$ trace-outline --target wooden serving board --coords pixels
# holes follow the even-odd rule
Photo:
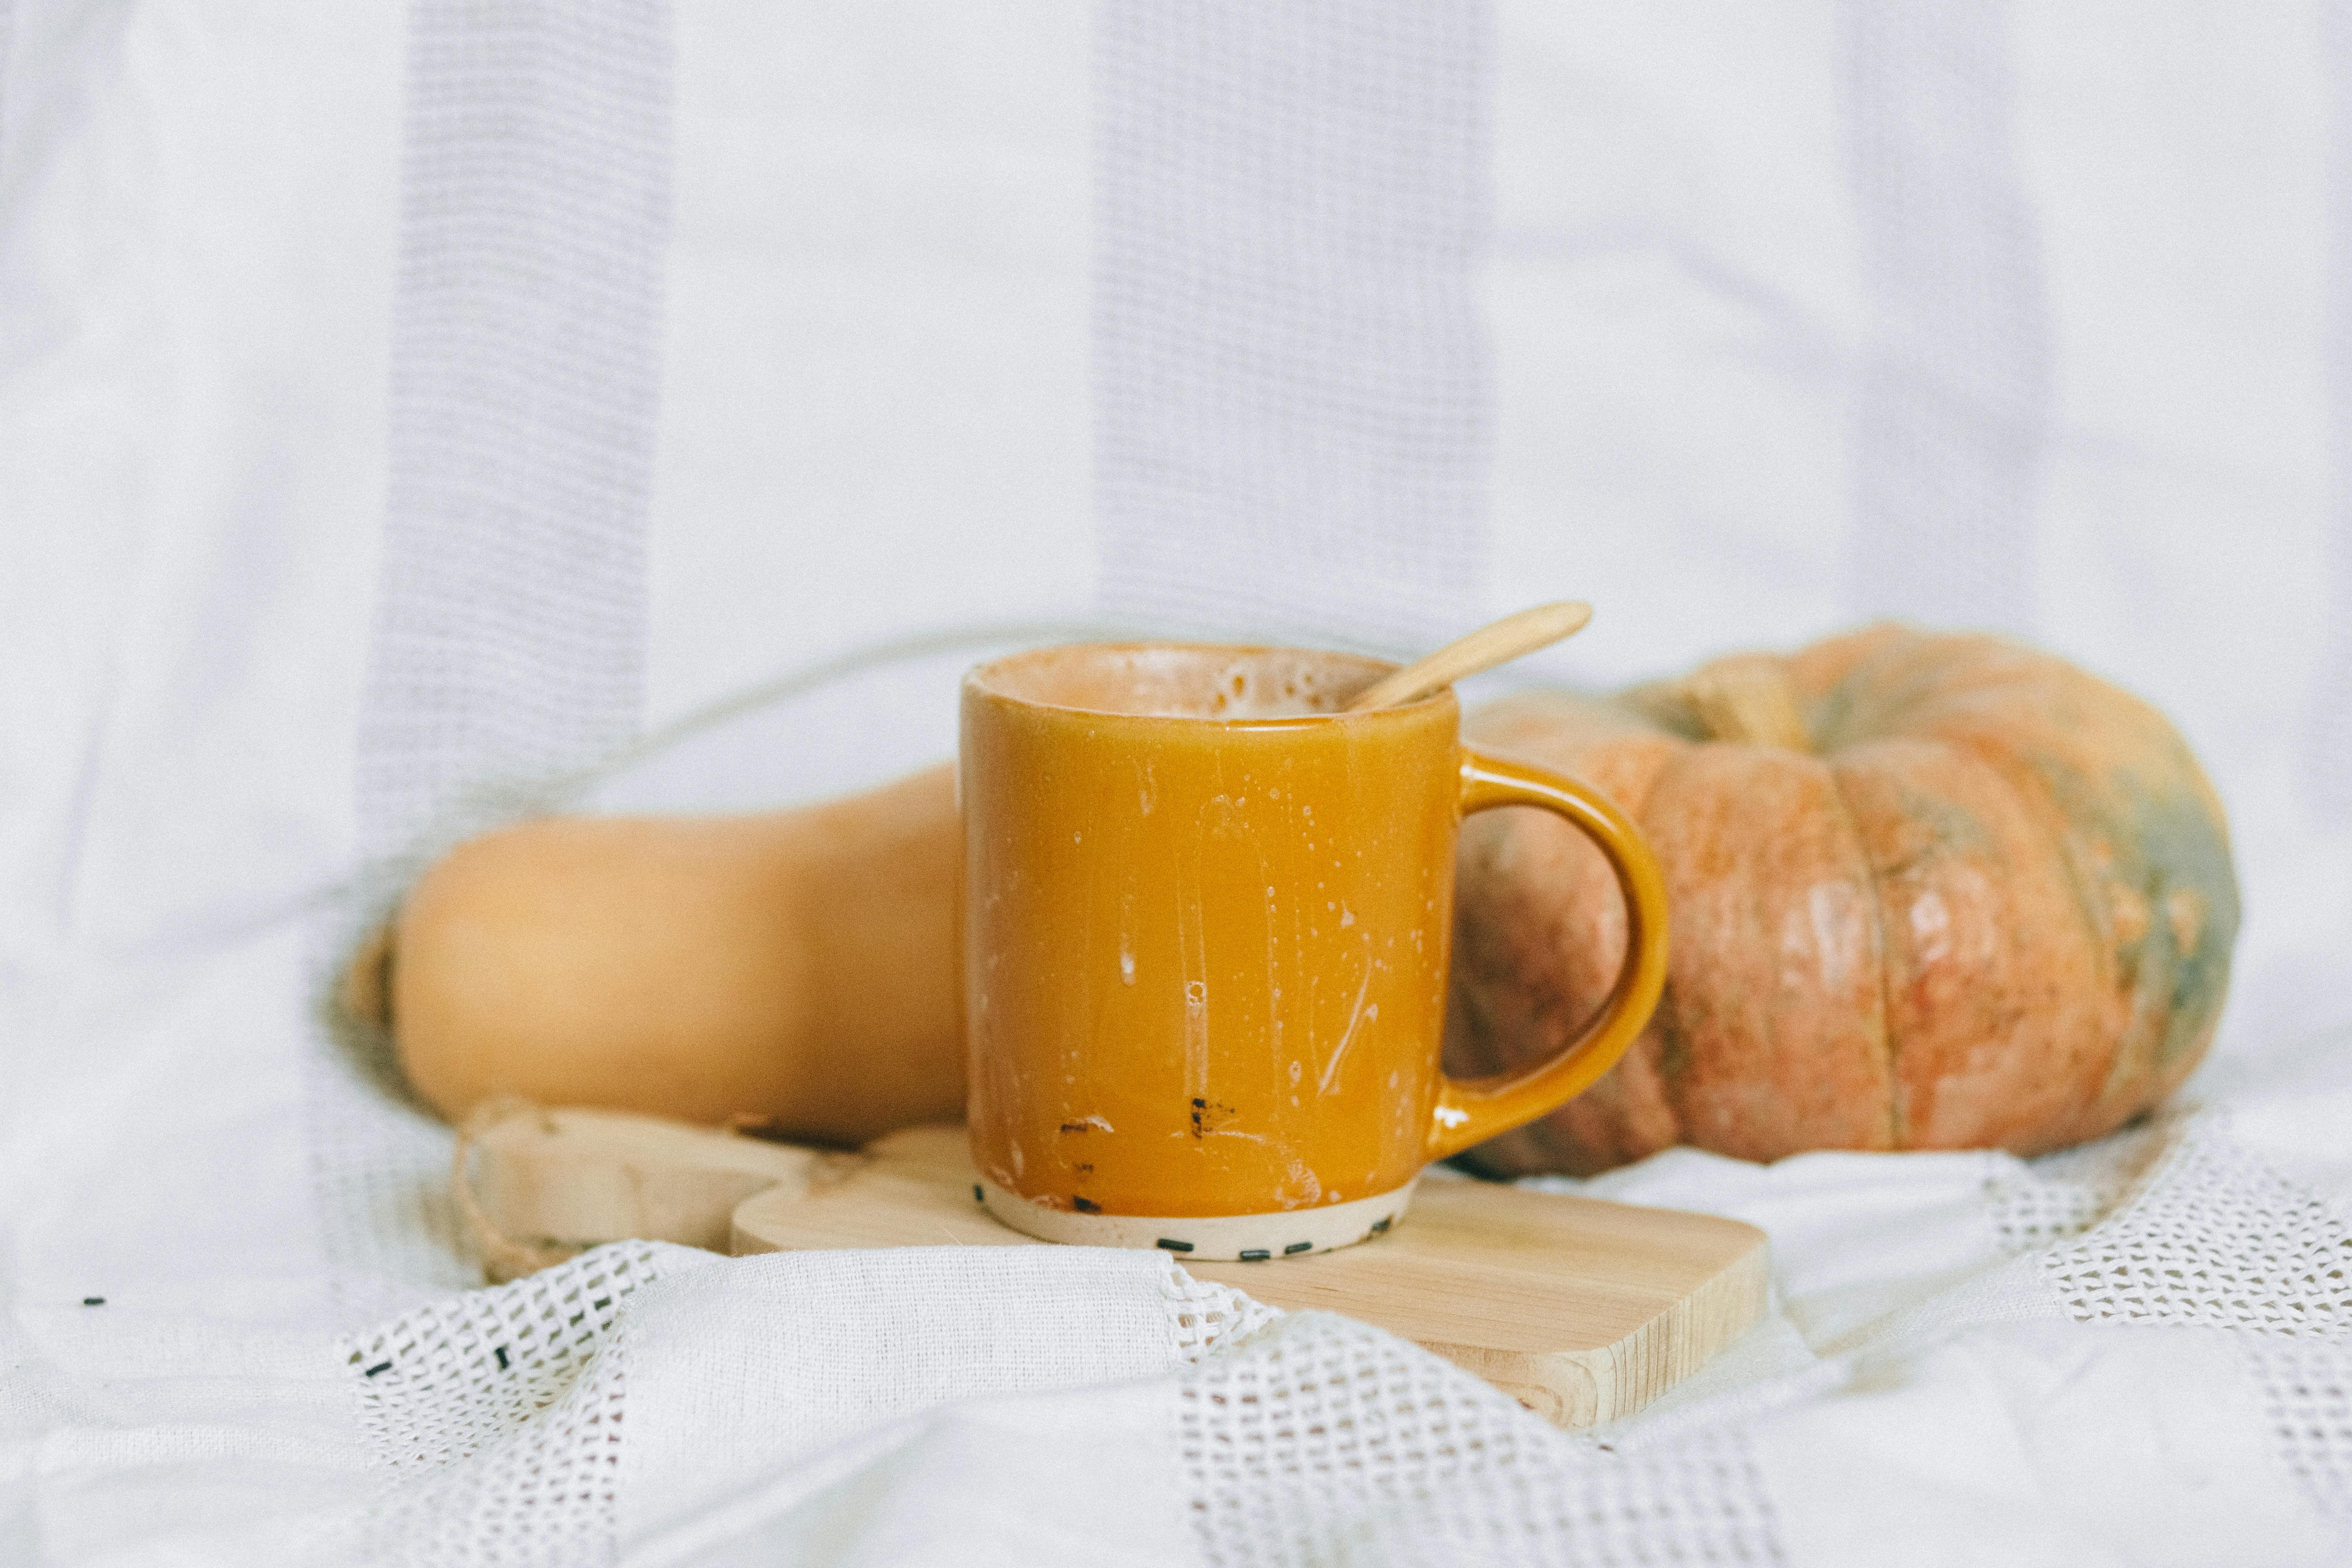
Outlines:
[[[1767,1248],[1760,1230],[1729,1219],[1434,1177],[1421,1182],[1406,1217],[1384,1237],[1328,1253],[1259,1263],[1183,1263],[1194,1277],[1229,1284],[1274,1307],[1335,1310],[1395,1332],[1477,1374],[1564,1427],[1596,1424],[1634,1412],[1729,1344],[1760,1314],[1767,1290]],[[929,1126],[892,1133],[856,1152],[824,1152],[647,1117],[513,1105],[468,1125],[461,1193],[496,1272],[522,1273],[591,1244],[635,1237],[754,1252],[916,1245],[1048,1246],[1002,1226],[979,1207],[963,1129]]]
[[[565,1251],[618,1239],[662,1240],[723,1252],[730,1243],[732,1210],[745,1198],[772,1190],[803,1190],[830,1156],[810,1149],[662,1119],[593,1109],[543,1109],[510,1101],[468,1125],[467,1137],[478,1160],[478,1172],[461,1191],[499,1233],[527,1247]]]
[[[1766,1300],[1767,1243],[1760,1230],[1738,1221],[1465,1181],[1423,1179],[1403,1220],[1387,1237],[1320,1255],[1256,1263],[1183,1263],[1193,1277],[1228,1284],[1271,1306],[1337,1311],[1397,1333],[1481,1376],[1563,1427],[1597,1424],[1636,1411],[1726,1347],[1757,1319]],[[1045,1245],[1001,1225],[979,1206],[962,1128],[914,1128],[869,1144],[863,1163],[837,1167],[833,1180],[784,1185],[746,1200],[734,1211],[733,1252],[926,1245]]]

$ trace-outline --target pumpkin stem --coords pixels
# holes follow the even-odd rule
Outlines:
[[[1717,660],[1680,681],[1682,693],[1712,739],[1810,751],[1810,737],[1787,677],[1785,661],[1772,655],[1739,655]]]

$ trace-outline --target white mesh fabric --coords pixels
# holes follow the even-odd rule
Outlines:
[[[527,808],[534,785],[615,747],[639,722],[646,636],[645,531],[657,396],[660,266],[668,205],[670,16],[661,0],[584,7],[541,2],[487,10],[461,0],[415,0],[410,17],[400,253],[393,334],[389,495],[356,767],[360,847],[368,863],[321,967],[331,969],[437,850]],[[325,1243],[352,1314],[373,1314],[397,1297],[451,1284],[462,1264],[446,1192],[448,1130],[404,1104],[383,1040],[347,1027],[339,1058],[311,1064],[308,1108]]]
[[[11,56],[15,20],[15,0],[0,0],[0,101],[8,100],[7,79]],[[4,148],[9,140],[4,116],[0,118],[0,148]]]
[[[1150,1271],[1164,1309],[1164,1346],[1100,1347],[1170,1369],[1174,1443],[1202,1557],[1214,1564],[1526,1563],[1605,1568],[1664,1562],[1779,1563],[1771,1507],[1739,1433],[1703,1429],[1620,1450],[1563,1436],[1477,1379],[1390,1335],[1329,1314],[1281,1315],[1225,1287],[1199,1283],[1163,1258]],[[883,1342],[904,1342],[939,1307],[898,1290],[820,1300],[802,1288],[858,1268],[743,1270],[679,1248],[620,1243],[510,1285],[434,1303],[350,1342],[345,1363],[389,1482],[359,1531],[374,1560],[397,1563],[591,1563],[613,1556],[620,1487],[645,1464],[627,1461],[633,1332],[677,1333],[675,1321],[632,1327],[644,1287],[668,1271],[698,1275],[697,1298],[793,1319],[800,1354],[820,1363],[887,1325]],[[693,1419],[704,1455],[665,1454],[665,1465],[744,1466],[745,1478],[828,1468],[783,1429],[816,1421],[848,1455],[874,1448],[860,1429],[878,1418],[796,1413],[729,1396],[741,1369],[717,1347],[680,1363],[675,1339],[660,1353],[667,1424]],[[716,1515],[690,1510],[644,1534],[643,1548],[664,1559],[759,1537],[762,1510],[730,1521],[744,1493],[722,1489]],[[959,1279],[970,1269],[952,1252],[907,1258],[894,1277],[916,1279],[926,1261]],[[1101,1266],[1073,1256],[1051,1278],[1077,1279]],[[869,1375],[887,1382],[906,1367],[871,1362]],[[787,1468],[762,1472],[763,1445]]]
[[[2325,192],[2328,272],[2326,422],[2332,465],[2332,519],[2329,533],[2332,605],[2321,675],[2305,716],[2301,762],[2305,795],[2316,817],[2337,828],[2352,822],[2352,8],[2339,0],[2320,6],[2320,30],[2330,99]]]
[[[2223,1115],[2209,1111],[2191,1121],[2133,1205],[2076,1242],[2048,1253],[2043,1268],[2069,1313],[2079,1321],[2228,1327],[2287,1335],[2339,1338],[2352,1332],[2352,1229],[2319,1198],[2231,1139]]]
[[[1099,5],[1096,10],[1096,480],[1104,603],[1113,612],[1239,633],[1419,647],[1476,619],[1492,404],[1470,271],[1486,230],[1491,17],[1483,5],[1268,5],[1218,0],[1183,6]]]
[[[2258,1389],[2279,1464],[2293,1476],[2315,1512],[2334,1525],[2352,1551],[2352,1227],[2321,1198],[2232,1138],[2226,1111],[2208,1110],[2166,1117],[2145,1128],[2035,1163],[2036,1194],[2020,1201],[2026,1183],[2009,1185],[1994,1207],[2006,1237],[2046,1237],[2041,1269],[2067,1313],[2078,1321],[2161,1327],[2193,1325],[2244,1332],[2246,1377]],[[2075,1220],[2104,1207],[2114,1213],[2072,1235]]]
[[[1183,1458],[1192,1474],[1205,1548],[1214,1563],[1248,1564],[1298,1562],[1343,1535],[1360,1551],[1383,1507],[1519,1462],[1526,1418],[1508,1403],[1434,1358],[1409,1353],[1394,1341],[1342,1318],[1297,1313],[1234,1354],[1206,1362],[1182,1389]]]
[[[1179,1364],[1195,1365],[1211,1353],[1228,1349],[1281,1319],[1284,1314],[1228,1286],[1198,1280],[1171,1260],[1163,1289],[1168,1301],[1172,1359]]]
[[[2352,1552],[2352,1349],[2341,1341],[2266,1335],[2249,1343],[2248,1357],[2252,1377],[2260,1384],[2282,1462],[2294,1477],[2315,1509],[2344,1534],[2348,1553]]]
[[[2033,519],[2052,375],[2039,237],[2013,146],[2008,7],[1999,0],[1948,5],[1851,0],[1839,8],[1847,59],[1854,185],[1867,288],[1875,316],[1874,341],[1857,392],[1850,603],[1862,613],[1903,615],[1936,624],[2027,631],[2032,625]]]
[[[488,9],[461,0],[416,0],[411,12],[400,269],[394,320],[389,494],[373,651],[362,723],[360,777],[363,847],[374,856],[404,847],[462,792],[577,763],[624,738],[638,722],[645,631],[644,531],[656,406],[660,258],[667,217],[670,16],[661,0],[581,7],[545,1]]]
[[[1600,1568],[1664,1563],[1762,1563],[1780,1562],[1769,1500],[1738,1433],[1705,1432],[1623,1453],[1578,1443],[1555,1431],[1484,1383],[1413,1346],[1342,1317],[1299,1312],[1206,1360],[1180,1384],[1182,1447],[1204,1558],[1220,1568],[1282,1564],[1556,1564]]]
[[[1591,1460],[1540,1489],[1559,1546],[1547,1560],[1584,1568],[1643,1568],[1652,1563],[1768,1564],[1786,1561],[1775,1527],[1774,1508],[1744,1433],[1735,1430],[1703,1430],[1625,1450],[1603,1447]]]
[[[603,1560],[611,1552],[625,1386],[622,1357],[609,1353],[611,1336],[632,1294],[660,1274],[667,1248],[625,1242],[603,1247],[525,1279],[427,1306],[352,1342],[348,1356],[371,1436],[396,1479],[372,1512],[366,1535],[378,1560],[389,1563],[565,1564]]]
[[[2185,1116],[2166,1110],[2142,1123],[2097,1141],[2035,1159],[2016,1173],[1995,1179],[1987,1193],[1988,1218],[2002,1248],[2014,1255],[2036,1251],[2085,1234],[2119,1207],[2182,1136]]]
[[[464,1289],[480,1283],[481,1274],[452,1197],[447,1180],[454,1136],[447,1127],[405,1098],[391,1069],[384,1043],[355,1035],[338,1019],[304,1065],[304,1109],[320,1236],[340,1320],[345,1327],[364,1323],[437,1292]],[[351,951],[349,942],[320,941],[315,947],[320,969],[327,973]]]
[[[343,1359],[373,1447],[390,1477],[360,1532],[380,1562],[431,1563],[572,1563],[609,1560],[622,1520],[618,1491],[634,1476],[642,1528],[657,1556],[677,1547],[750,1483],[803,1466],[816,1470],[892,1419],[956,1398],[1055,1385],[1078,1370],[1081,1381],[1189,1368],[1253,1335],[1281,1315],[1232,1289],[1194,1280],[1164,1255],[961,1249],[782,1256],[730,1264],[688,1248],[622,1242],[512,1283],[438,1300],[348,1342]],[[1055,1298],[1024,1315],[1011,1300],[976,1301],[967,1318],[1008,1325],[1005,1339],[940,1321],[976,1283],[1017,1279]],[[649,1364],[659,1407],[630,1419],[631,1367]],[[1100,1313],[1088,1287],[1124,1281],[1139,1314]],[[629,1436],[647,1425],[663,1452],[624,1464]],[[1073,1343],[1063,1331],[1087,1322],[1135,1331]],[[719,1479],[682,1510],[673,1495],[687,1476]],[[667,1276],[673,1300],[649,1308],[645,1288]],[[784,1348],[764,1359],[730,1331]],[[857,1398],[838,1399],[845,1380],[861,1385]]]

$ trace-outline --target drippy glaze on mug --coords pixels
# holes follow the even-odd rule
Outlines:
[[[1113,658],[1047,653],[985,666],[969,679],[964,732],[971,1131],[980,1169],[1002,1186],[1054,1206],[1145,1215],[1286,1211],[1375,1195],[1402,1185],[1423,1166],[1443,1029],[1456,818],[1455,704],[1450,691],[1403,708],[1342,716],[1330,710],[1388,668],[1370,660],[1266,650],[1152,648]]]

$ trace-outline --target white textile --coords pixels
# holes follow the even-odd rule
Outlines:
[[[19,1304],[11,1388],[27,1527],[57,1559],[442,1563],[2170,1563],[2343,1562],[2352,1537],[2352,1229],[2276,1156],[2242,1142],[2225,1111],[2181,1108],[2156,1123],[2032,1165],[2002,1155],[1803,1156],[1765,1169],[1679,1151],[1577,1187],[1629,1200],[1706,1205],[1766,1226],[1776,1246],[1776,1303],[1742,1342],[1646,1413],[1594,1432],[1560,1435],[1475,1379],[1383,1333],[1322,1313],[1282,1315],[1188,1277],[1166,1256],[1059,1248],[782,1254],[733,1261],[665,1245],[615,1244],[511,1285],[443,1299],[339,1340],[291,1331],[195,1336],[131,1298],[100,1309]],[[2320,1129],[2352,1098],[2338,1040],[2293,1087]],[[110,1358],[104,1380],[74,1373],[91,1354]]]
[[[0,1565],[20,1563],[2324,1563],[2352,1557],[2352,23],[2342,6],[1790,3],[1130,5],[1119,0],[299,5],[296,0],[0,0]],[[1417,1350],[1339,1318],[1268,1315],[1152,1258],[1040,1249],[728,1260],[628,1246],[484,1291],[447,1203],[448,1135],[324,1021],[336,965],[414,865],[457,832],[557,798],[660,810],[768,805],[857,787],[947,754],[957,668],[1039,621],[1409,645],[1529,601],[1595,601],[1592,631],[1510,676],[1610,684],[1893,613],[2024,635],[2145,694],[2180,723],[2230,808],[2247,914],[2221,1045],[2177,1105],[2098,1145],[2027,1163],[2000,1154],[1808,1155],[1765,1169],[1676,1150],[1581,1190],[1748,1217],[1772,1236],[1773,1310],[1721,1360],[1614,1430],[1565,1436]],[[784,670],[834,673],[714,727],[693,716]]]

